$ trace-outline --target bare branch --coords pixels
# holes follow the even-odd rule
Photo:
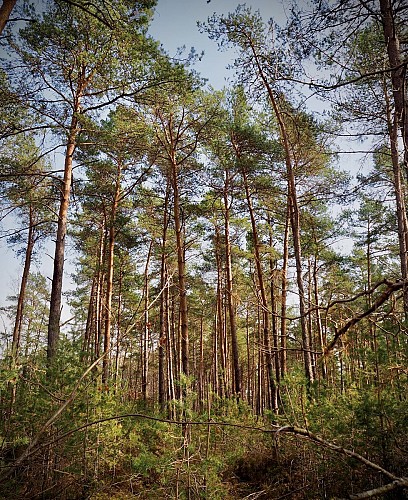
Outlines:
[[[349,329],[360,321],[364,318],[372,313],[378,309],[383,303],[387,301],[394,292],[400,290],[407,285],[403,280],[399,280],[395,282],[391,282],[386,279],[375,286],[375,288],[381,284],[387,284],[387,288],[374,302],[367,310],[355,315],[349,319],[347,321],[341,328],[337,330],[331,342],[330,342],[324,350],[326,356],[332,351],[336,344],[339,338],[346,333]]]

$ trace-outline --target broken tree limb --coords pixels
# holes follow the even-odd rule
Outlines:
[[[404,487],[404,488],[408,487],[408,478],[402,478],[377,488],[363,492],[355,494],[351,494],[344,499],[337,499],[340,500],[360,500],[379,496],[389,492],[395,489],[400,487]]]
[[[360,321],[371,314],[375,311],[390,298],[391,295],[395,292],[402,289],[404,285],[404,281],[400,280],[393,282],[387,280],[383,280],[382,284],[386,284],[387,288],[382,292],[368,309],[348,319],[344,325],[340,329],[336,329],[335,334],[333,338],[330,343],[326,346],[324,350],[324,354],[327,355],[333,350],[336,344],[340,337],[346,333],[349,329]]]

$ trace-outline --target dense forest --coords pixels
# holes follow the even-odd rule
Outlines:
[[[408,432],[408,225],[406,204],[408,184],[408,5],[402,0],[313,0],[309,5],[288,7],[286,26],[266,19],[256,9],[240,4],[233,13],[215,14],[197,27],[221,50],[232,47],[236,56],[228,87],[216,92],[195,69],[196,50],[173,57],[148,32],[156,6],[156,0],[52,0],[34,3],[5,0],[0,8],[1,54],[0,85],[0,243],[13,248],[21,266],[18,291],[11,287],[7,303],[1,304],[0,395],[0,499],[319,499],[408,498]],[[344,160],[343,150],[363,150],[357,175]],[[54,264],[48,275],[38,267],[49,253]]]

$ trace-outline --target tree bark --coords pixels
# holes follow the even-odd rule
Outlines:
[[[12,11],[15,5],[17,0],[3,0],[2,5],[0,8],[0,36],[3,31],[9,18]]]
[[[115,236],[116,229],[115,225],[116,217],[121,191],[121,175],[122,169],[120,160],[118,161],[117,168],[117,172],[115,190],[109,217],[109,233],[108,250],[106,270],[105,319],[104,330],[104,354],[102,372],[102,383],[107,384],[109,379],[110,359],[111,332],[112,312],[113,279],[114,273],[114,258]]]
[[[270,392],[272,404],[272,408],[275,412],[277,409],[277,391],[274,376],[273,359],[270,342],[270,324],[269,307],[261,262],[260,247],[256,222],[246,171],[243,168],[242,173],[247,204],[250,216],[253,239],[254,248],[255,266],[257,275],[259,290],[261,297],[262,320],[263,330],[263,344],[267,369],[269,390]]]
[[[280,137],[284,151],[287,179],[290,218],[295,256],[297,284],[298,285],[300,318],[302,339],[302,347],[305,372],[309,385],[314,382],[314,378],[308,331],[306,319],[305,294],[302,273],[302,258],[300,234],[300,217],[296,189],[296,185],[290,143],[284,118],[274,92],[262,67],[260,60],[259,55],[252,39],[248,39],[254,60],[254,63],[259,76],[266,90],[278,123]]]
[[[149,312],[149,273],[148,275],[151,252],[152,254],[153,241],[151,241],[146,262],[144,276],[144,327],[142,347],[142,396],[145,402],[147,400],[148,390],[147,392],[148,384],[149,362],[149,351],[150,335]]]
[[[168,288],[166,266],[167,257],[166,256],[167,232],[168,226],[168,209],[170,192],[168,183],[167,182],[163,211],[163,226],[161,248],[160,284],[160,290],[162,291],[160,301],[160,332],[158,352],[159,360],[158,372],[159,396],[159,403],[163,409],[166,399],[165,366],[166,348],[169,344],[169,334],[167,321],[168,307]],[[167,351],[171,360],[171,354],[168,348]]]
[[[401,131],[404,147],[404,162],[406,171],[408,175],[408,110],[406,82],[406,75],[408,62],[405,60],[403,65],[400,47],[400,42],[395,23],[395,12],[392,4],[390,0],[379,0],[382,22],[382,26],[385,40],[387,47],[387,52],[391,71],[391,75],[394,103],[394,111],[395,117]]]
[[[18,356],[18,352],[20,344],[23,315],[25,296],[26,289],[28,281],[32,258],[33,251],[36,239],[34,224],[34,210],[31,205],[29,208],[29,227],[23,273],[20,285],[20,289],[18,297],[16,316],[13,330],[12,349],[12,356],[15,360]]]
[[[172,163],[171,168],[173,193],[174,195],[173,210],[176,238],[178,274],[179,298],[180,328],[181,340],[180,338],[181,348],[181,367],[182,371],[185,376],[189,376],[189,343],[188,320],[188,314],[185,270],[185,248],[183,232],[183,226],[180,203],[180,198],[178,178],[178,167],[174,152],[172,152]]]
[[[398,118],[396,113],[392,115],[387,88],[384,84],[384,94],[386,102],[387,118],[388,131],[390,143],[391,158],[393,173],[393,184],[396,203],[396,212],[398,232],[399,251],[401,276],[405,283],[408,277],[408,225],[405,200],[405,196],[403,178],[400,165],[398,149]],[[404,294],[404,307],[405,315],[408,316],[408,288],[406,285],[403,290]]]
[[[223,195],[224,209],[224,217],[225,221],[224,225],[225,245],[226,286],[230,332],[232,352],[233,376],[234,385],[233,390],[235,395],[240,396],[241,392],[241,375],[236,324],[235,311],[233,297],[233,286],[232,265],[231,252],[230,229],[229,223],[230,221],[230,209],[228,195],[229,189],[230,175],[227,168],[225,171],[225,182]]]
[[[285,377],[287,370],[287,322],[286,318],[287,300],[287,273],[289,254],[289,204],[287,207],[287,214],[285,224],[285,228],[283,246],[283,261],[281,275],[282,273],[281,296],[281,318],[280,341],[281,357],[280,355],[281,377]]]
[[[76,143],[79,132],[79,127],[77,114],[80,109],[80,99],[78,98],[71,121],[65,157],[64,170],[64,175],[61,190],[61,198],[59,211],[55,249],[53,273],[48,328],[47,359],[50,364],[56,355],[60,332],[60,324],[61,312],[63,275],[65,252],[65,244],[67,228],[67,216],[69,207],[72,178],[73,155],[76,148]]]

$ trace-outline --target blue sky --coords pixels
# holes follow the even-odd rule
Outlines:
[[[190,0],[159,0],[153,22],[149,31],[154,38],[161,41],[166,51],[171,55],[175,55],[178,47],[186,46],[187,51],[193,46],[198,53],[205,52],[204,56],[195,68],[204,78],[208,79],[208,83],[216,89],[222,88],[226,83],[225,78],[233,73],[226,71],[226,66],[233,61],[233,51],[225,52],[218,51],[216,42],[209,39],[205,33],[200,33],[197,27],[197,21],[205,22],[214,12],[218,14],[226,14],[234,11],[238,5],[244,3],[255,10],[259,10],[265,21],[272,17],[279,24],[283,23],[286,18],[285,11],[289,11],[290,2],[277,0],[254,0],[245,2],[234,0]]]
[[[273,17],[279,24],[285,20],[285,5],[288,10],[290,3],[277,0],[254,0],[245,2],[234,0],[180,0],[158,0],[153,22],[149,31],[154,38],[160,41],[168,54],[174,57],[178,48],[185,45],[188,52],[192,46],[199,52],[204,51],[205,55],[195,68],[204,78],[208,79],[208,84],[219,90],[226,84],[226,78],[234,76],[225,67],[233,61],[233,52],[219,52],[216,42],[209,40],[206,34],[200,33],[197,27],[197,21],[206,21],[213,13],[224,14],[234,11],[239,4],[245,3],[261,13],[265,20]],[[0,239],[0,307],[6,305],[6,296],[18,293],[22,264],[21,258],[16,256],[15,251],[9,248],[5,239]],[[52,274],[53,243],[49,243],[38,257],[39,267],[50,279]],[[73,257],[68,250],[65,268],[66,272],[65,284],[70,286],[69,273],[74,272],[71,263]],[[0,312],[0,331],[4,318]]]

